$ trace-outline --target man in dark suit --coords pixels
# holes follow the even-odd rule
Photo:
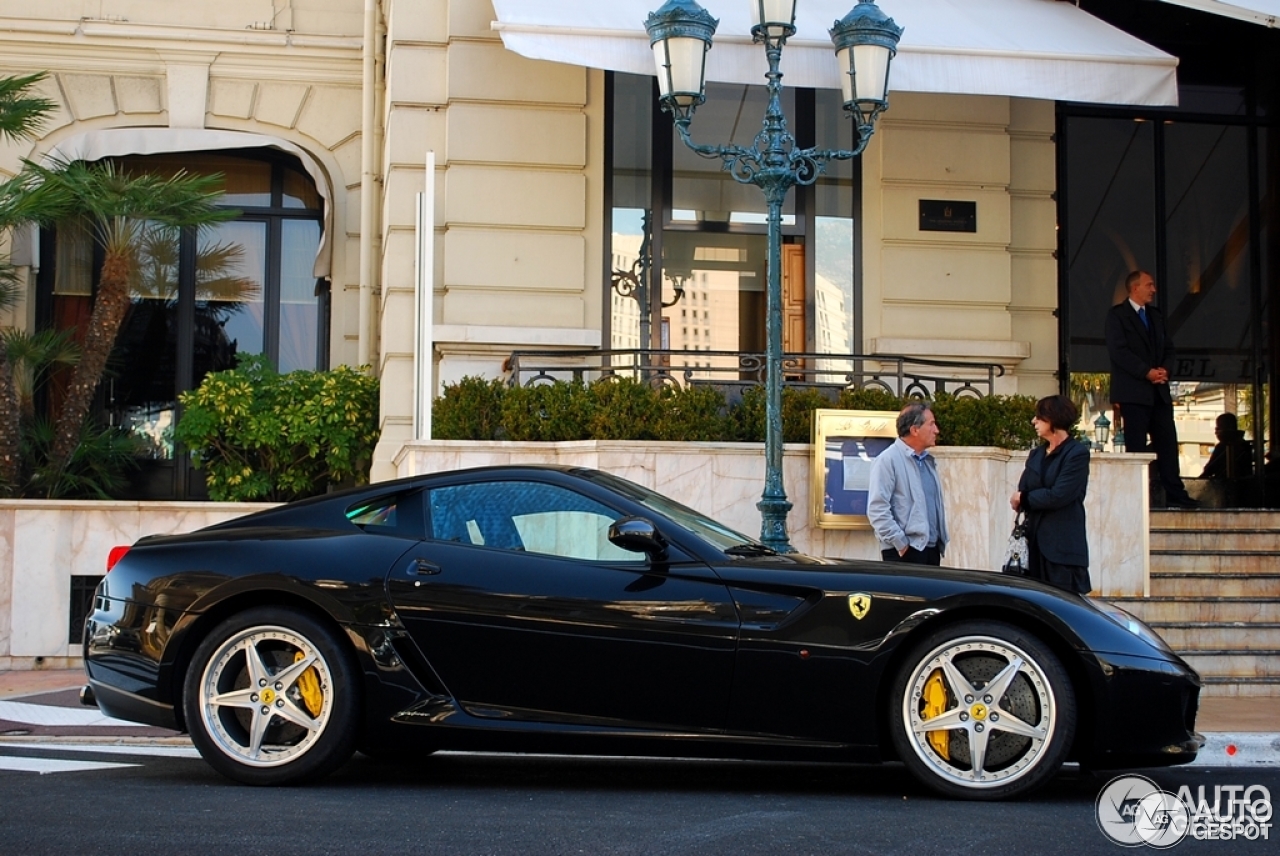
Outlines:
[[[1174,364],[1175,352],[1161,313],[1152,303],[1156,294],[1156,284],[1148,271],[1131,272],[1126,279],[1128,298],[1111,309],[1107,315],[1105,331],[1111,366],[1110,400],[1120,405],[1126,452],[1155,451],[1157,467],[1168,505],[1178,507],[1193,507],[1198,504],[1189,497],[1180,476],[1178,458],[1178,447],[1172,399],[1169,386],[1169,368]]]

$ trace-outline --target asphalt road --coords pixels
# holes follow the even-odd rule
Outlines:
[[[100,747],[52,749],[46,744],[0,744],[0,854],[152,854],[388,854],[750,854],[1078,854],[1126,852],[1098,831],[1094,801],[1111,776],[1084,774],[1070,768],[1031,800],[997,804],[952,802],[931,797],[899,767],[472,755],[440,755],[414,762],[380,762],[359,756],[324,783],[302,788],[254,789],[227,782],[183,748],[169,747],[179,758],[107,753]],[[1261,785],[1280,796],[1280,769],[1177,768],[1145,772],[1166,790],[1205,785],[1211,799],[1216,785]],[[1275,853],[1275,837],[1266,841],[1181,840],[1171,853]]]

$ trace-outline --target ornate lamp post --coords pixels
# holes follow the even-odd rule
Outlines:
[[[1095,450],[1100,452],[1104,451],[1107,443],[1111,426],[1111,421],[1106,417],[1105,413],[1100,413],[1098,417],[1094,422],[1095,438]]]
[[[718,22],[693,0],[670,0],[648,17],[646,25],[656,62],[661,105],[671,116],[684,143],[702,157],[722,159],[724,169],[739,183],[758,185],[767,201],[766,448],[765,488],[758,506],[762,514],[762,542],[780,552],[792,552],[785,519],[792,505],[787,499],[782,478],[782,354],[781,211],[787,193],[793,185],[814,183],[830,161],[858,157],[871,138],[877,116],[887,108],[888,73],[902,30],[870,0],[862,0],[830,30],[842,76],[843,106],[857,124],[859,136],[854,150],[798,149],[781,108],[781,53],[787,39],[795,33],[795,0],[750,0],[753,40],[764,45],[768,64],[767,79],[768,101],[761,130],[750,147],[705,145],[694,142],[688,129],[695,109],[705,101],[705,58]]]

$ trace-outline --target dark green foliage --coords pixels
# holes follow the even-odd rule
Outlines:
[[[749,387],[744,391],[740,402],[729,410],[729,422],[732,433],[725,439],[743,442],[761,442],[765,439],[766,417],[766,391],[763,386]]]
[[[560,440],[660,440],[680,442],[760,442],[764,441],[766,399],[764,387],[747,387],[737,405],[729,406],[723,392],[710,385],[654,388],[631,379],[611,378],[588,385],[577,382],[560,382],[530,387],[508,387],[500,381],[468,378],[447,386],[434,408],[433,435],[439,439],[555,441]],[[940,444],[1027,449],[1035,440],[1030,421],[1036,399],[1028,396],[989,396],[980,400],[941,393],[932,404],[941,427]],[[822,390],[785,387],[782,392],[784,443],[811,443],[813,410],[820,409],[899,411],[903,401],[881,389],[843,390],[834,404]]]
[[[501,399],[502,425],[507,440],[560,441],[590,439],[593,402],[585,384],[575,381],[508,388]]]
[[[590,411],[588,438],[603,440],[657,440],[663,403],[657,390],[636,380],[614,376],[594,383],[587,387]]]
[[[24,76],[10,76],[0,77],[0,137],[12,141],[33,138],[42,128],[48,116],[57,106],[53,101],[33,94],[33,88],[47,77],[47,73],[43,71]]]
[[[813,411],[819,409],[830,409],[834,406],[831,400],[822,391],[815,389],[800,389],[784,388],[782,397],[783,411],[783,437],[785,443],[807,443],[812,442]]]
[[[66,468],[53,466],[48,459],[56,436],[53,424],[49,419],[38,418],[24,423],[22,435],[22,461],[29,466],[24,474],[26,486],[20,494],[30,498],[52,498],[108,500],[127,485],[127,472],[138,467],[139,442],[137,437],[119,428],[102,428],[89,422],[82,425],[78,443]]]
[[[939,445],[964,446],[993,446],[1012,449],[1028,449],[1037,438],[1031,423],[1036,399],[1029,396],[991,396],[984,398],[958,397],[944,393],[938,395],[931,403],[941,429],[938,441]]]
[[[835,405],[838,409],[851,410],[884,411],[899,411],[903,405],[902,400],[897,396],[881,388],[874,387],[870,388],[847,389],[842,390]]]
[[[713,442],[726,440],[731,436],[732,424],[728,415],[729,410],[723,395],[712,386],[691,386],[684,387],[663,387],[659,392],[659,411],[657,419],[656,439],[683,442]]]
[[[507,385],[499,379],[488,380],[470,375],[453,384],[446,384],[443,395],[434,402],[432,409],[432,436],[439,439],[498,440],[502,422],[502,398]]]
[[[184,409],[174,436],[195,452],[199,467],[204,471],[210,496],[218,501],[289,500],[322,493],[332,485],[365,482],[378,436],[378,380],[346,365],[327,371],[296,371],[281,375],[260,355],[244,357],[235,369],[206,375],[200,387],[179,397]]]
[[[812,441],[812,411],[818,409],[830,409],[834,407],[832,401],[819,390],[784,387],[782,393],[783,438],[785,443],[807,443]],[[764,387],[757,386],[747,389],[743,394],[741,403],[731,411],[731,416],[734,427],[734,439],[745,442],[763,442],[765,438],[766,408],[766,393]]]

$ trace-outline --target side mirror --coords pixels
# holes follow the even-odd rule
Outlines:
[[[663,561],[667,555],[667,541],[657,530],[652,522],[644,518],[631,516],[619,519],[610,526],[607,539],[619,548],[633,552],[643,552],[653,561]]]

